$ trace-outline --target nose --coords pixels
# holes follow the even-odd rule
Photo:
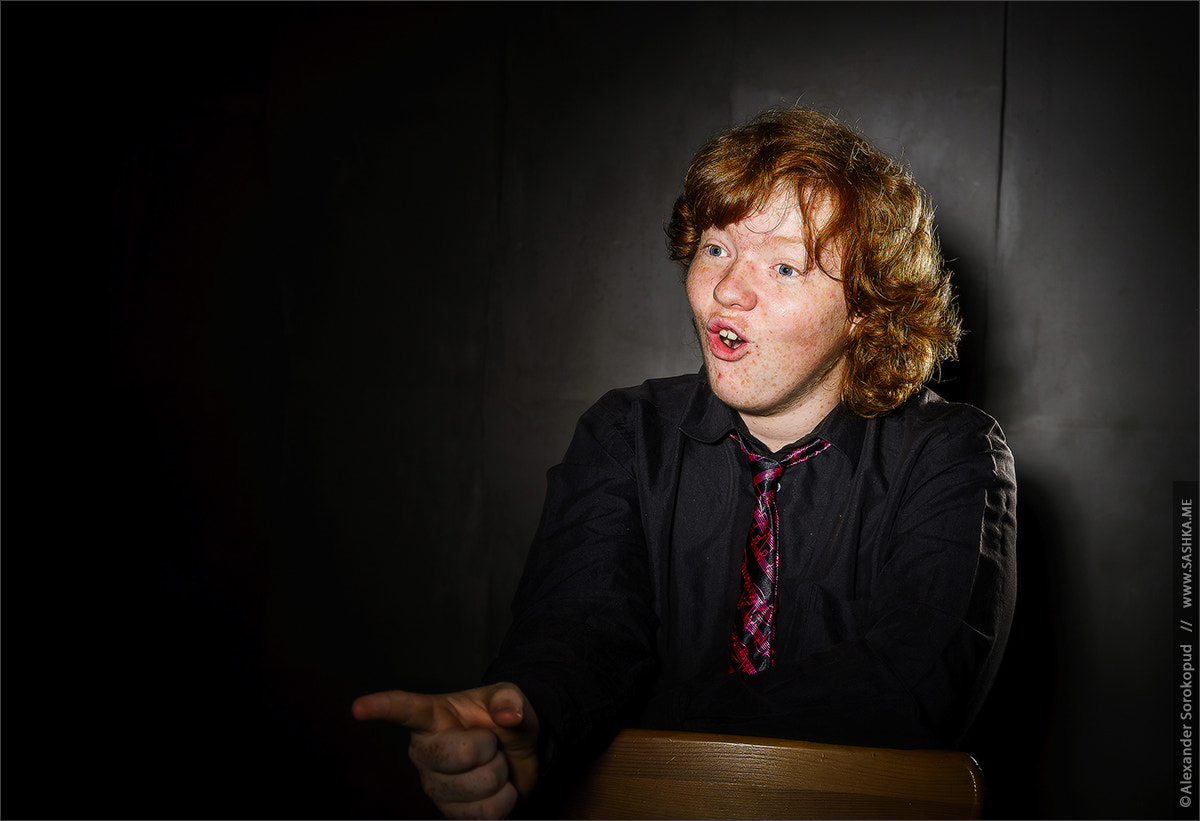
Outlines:
[[[714,287],[713,294],[715,300],[724,307],[749,311],[754,308],[757,301],[757,297],[750,280],[750,272],[748,264],[742,260],[738,260],[731,265]]]

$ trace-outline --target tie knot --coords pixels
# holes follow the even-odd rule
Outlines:
[[[807,460],[829,447],[830,443],[824,440],[816,439],[789,451],[778,460],[773,457],[763,456],[748,448],[741,436],[735,431],[730,434],[745,454],[754,472],[753,482],[756,493],[760,495],[766,494],[773,496],[780,486],[780,478],[786,468]]]
[[[756,468],[753,481],[757,493],[768,493],[773,494],[779,489],[780,479],[784,469],[784,465],[774,460],[768,459],[761,459],[756,462],[752,462],[752,466]]]

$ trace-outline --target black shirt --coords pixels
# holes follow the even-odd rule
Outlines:
[[[826,439],[833,447],[784,473],[778,493],[780,558],[774,668],[754,675],[728,673],[730,640],[754,498],[749,462],[729,433],[744,426],[737,414],[711,394],[703,372],[610,392],[583,415],[562,463],[549,471],[545,509],[514,604],[514,622],[486,681],[512,680],[526,692],[542,724],[542,734],[556,749],[603,744],[620,725],[788,737],[835,743],[903,747],[951,747],[965,731],[993,680],[1009,629],[1015,597],[1015,481],[1012,457],[997,422],[971,406],[949,403],[925,389],[887,416],[862,419],[839,405],[803,440]]]

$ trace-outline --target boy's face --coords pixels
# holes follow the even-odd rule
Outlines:
[[[834,249],[825,253],[824,271],[807,257],[805,223],[794,193],[779,191],[763,207],[736,224],[706,229],[687,275],[687,289],[713,393],[745,417],[772,417],[814,402],[827,404],[838,400],[845,363],[845,349],[851,328],[840,277],[840,262]],[[831,218],[831,207],[826,203],[815,208],[811,218],[817,231]]]

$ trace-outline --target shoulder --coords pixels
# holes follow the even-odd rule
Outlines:
[[[982,410],[970,404],[947,401],[929,388],[923,388],[893,412],[881,417],[885,424],[915,434],[930,434],[953,438],[965,438],[980,437],[990,443],[1004,445],[1005,438],[998,421]]]
[[[989,471],[1011,477],[1013,472],[1013,458],[1004,433],[996,419],[977,407],[964,403],[947,401],[930,389],[924,388],[897,409],[877,420],[879,444],[886,451],[891,451],[895,457],[905,461],[913,459],[930,467],[967,462],[972,462]]]
[[[607,392],[585,413],[585,418],[591,417],[614,420],[647,415],[657,417],[667,422],[678,424],[698,391],[706,385],[701,374],[688,374],[648,380],[637,386],[614,389]]]
[[[648,380],[639,385],[609,390],[580,417],[576,436],[598,443],[602,448],[620,461],[628,459],[642,445],[670,436],[672,431],[677,431],[682,420],[700,392],[706,389],[706,383],[700,373]]]

